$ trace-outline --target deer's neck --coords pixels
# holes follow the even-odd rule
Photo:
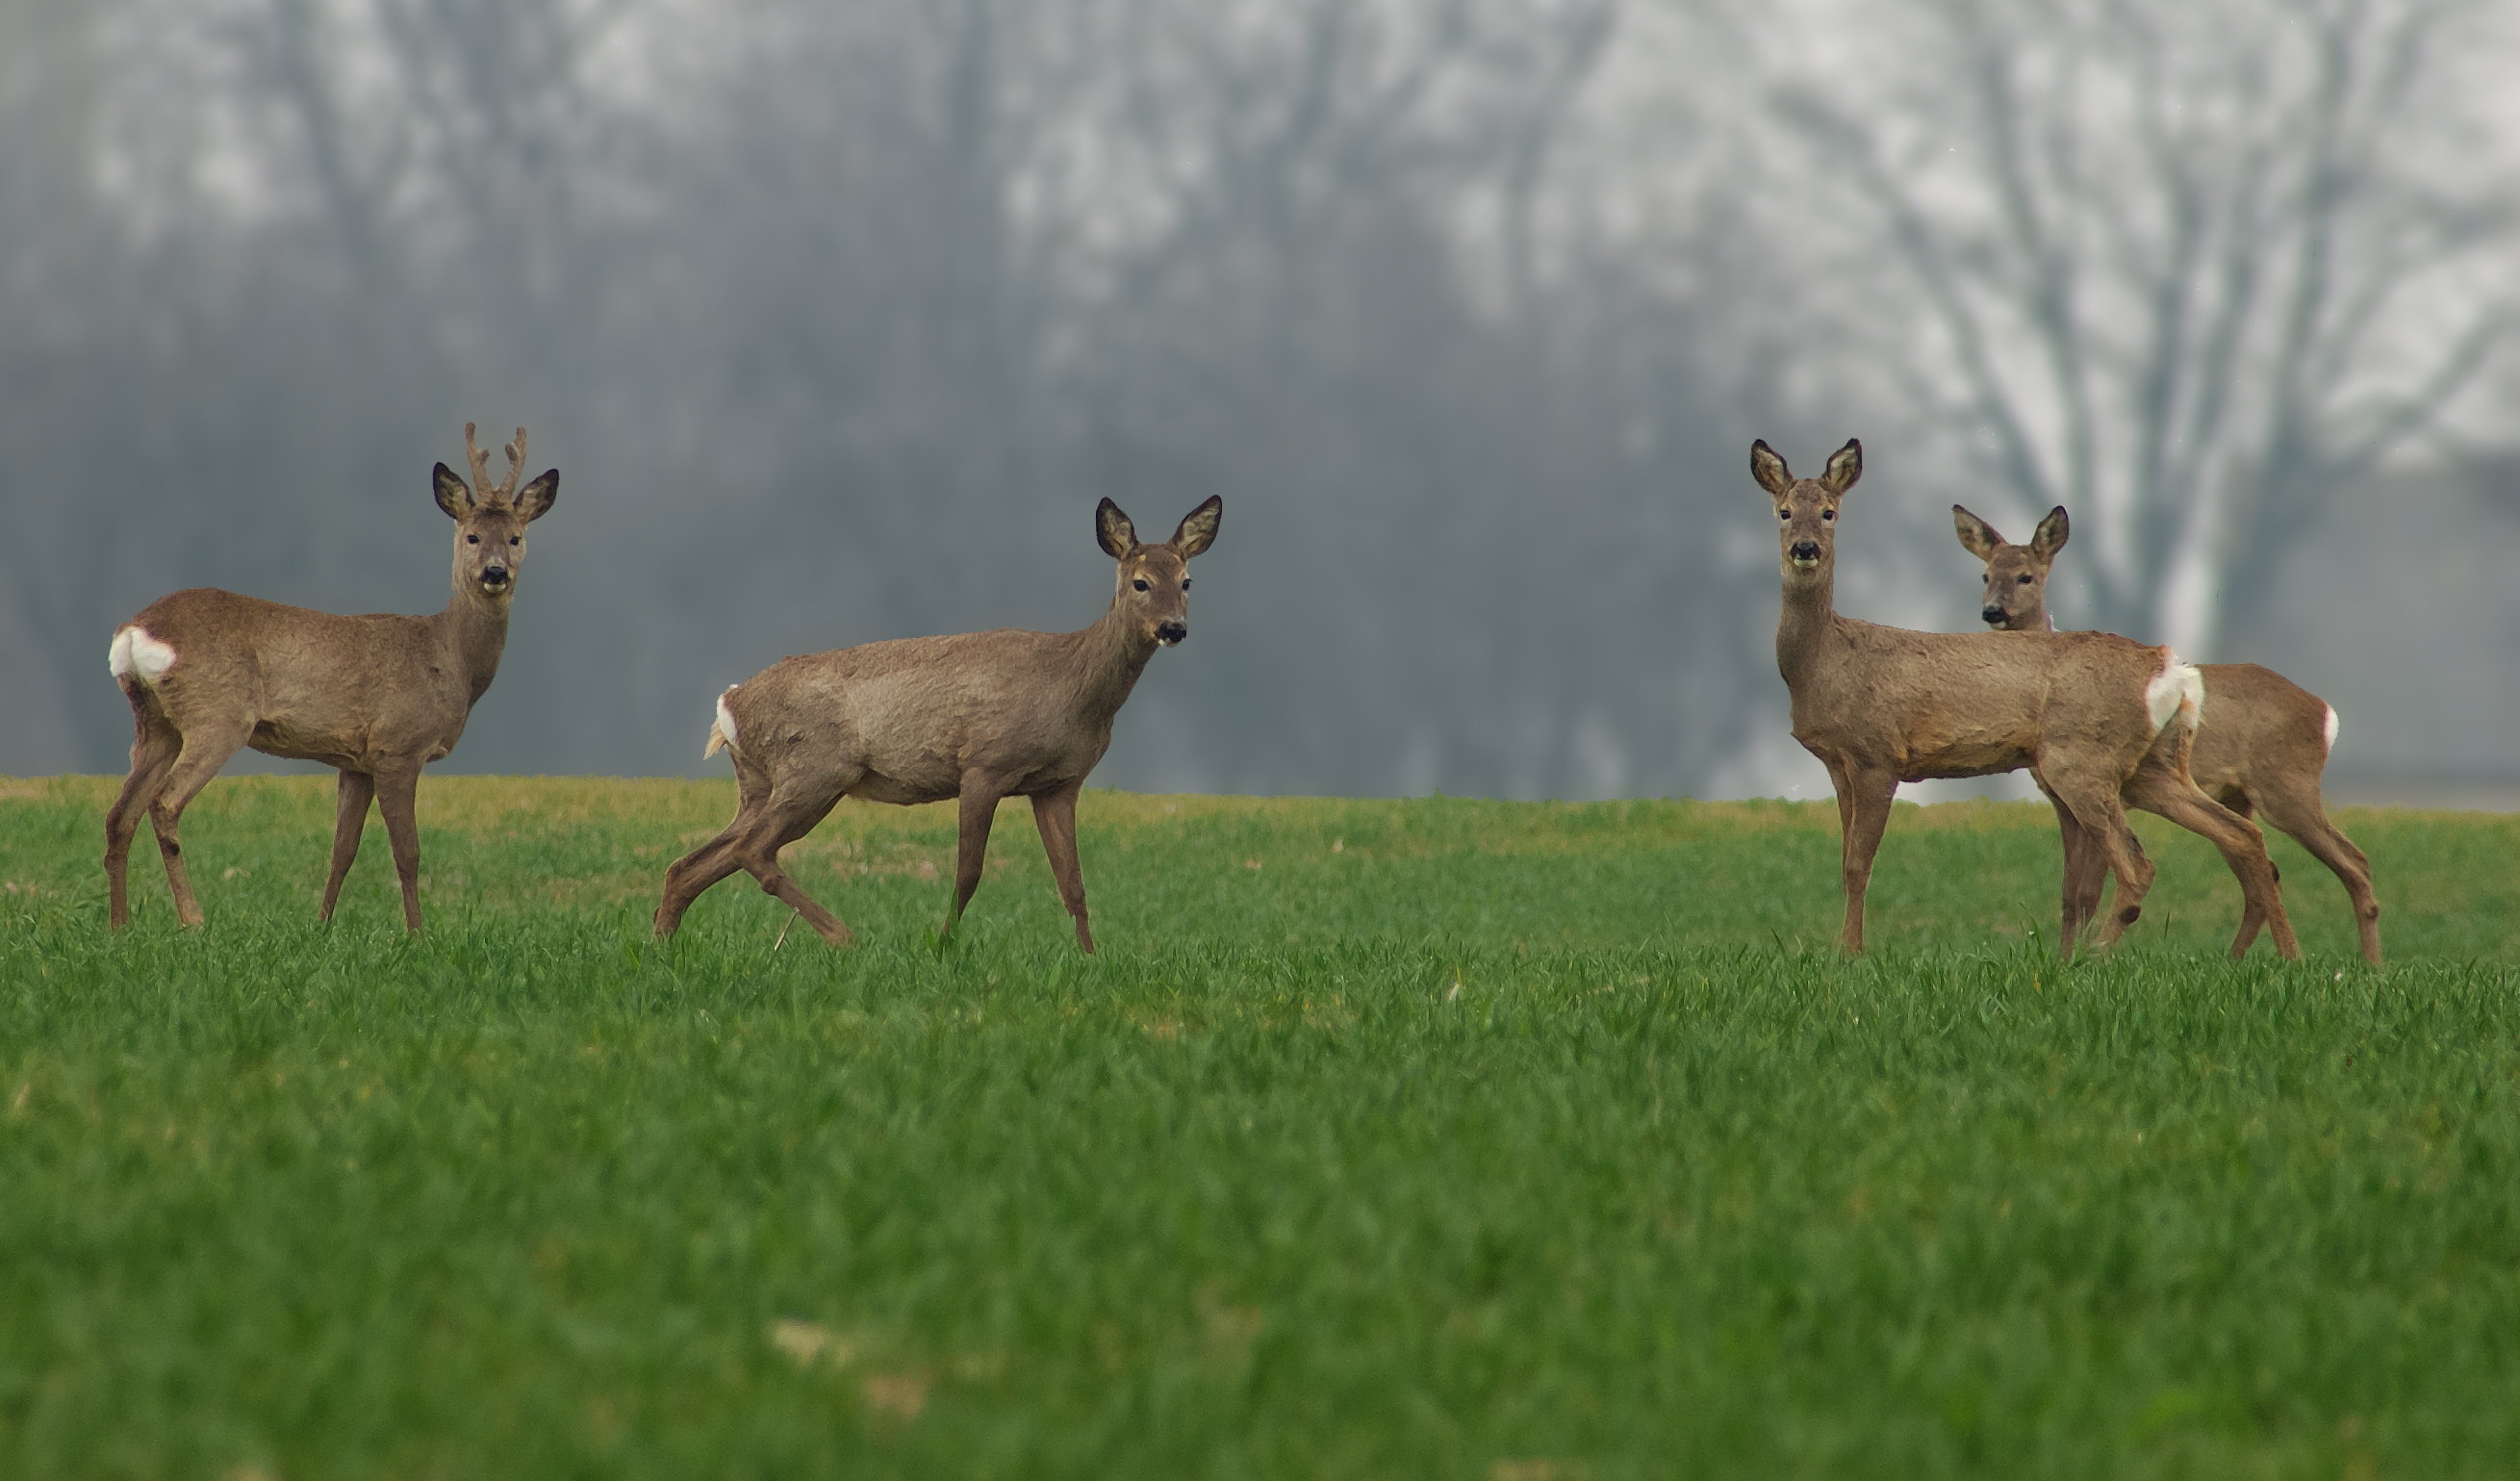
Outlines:
[[[1139,624],[1124,619],[1117,598],[1097,622],[1078,633],[1070,677],[1079,713],[1107,722],[1125,702],[1157,646]]]
[[[492,683],[500,663],[508,629],[510,599],[495,600],[459,583],[446,608],[431,619],[452,668],[463,678],[471,702],[476,702]]]
[[[1833,611],[1833,573],[1824,569],[1813,578],[1798,581],[1789,574],[1785,580],[1777,638],[1777,652],[1779,670],[1789,689],[1799,689],[1822,657],[1826,641],[1835,622]]]

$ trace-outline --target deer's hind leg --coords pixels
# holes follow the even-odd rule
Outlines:
[[[781,867],[778,855],[787,845],[804,837],[833,809],[857,776],[852,776],[792,790],[784,785],[774,789],[754,827],[735,839],[734,857],[739,866],[751,873],[764,890],[795,911],[832,947],[849,945],[852,933],[841,920],[811,898]]]
[[[149,813],[167,783],[167,778],[183,747],[183,738],[163,715],[157,712],[144,693],[130,694],[135,716],[135,738],[131,752],[131,770],[108,815],[105,864],[109,882],[111,927],[118,929],[127,924],[129,912],[127,877],[128,853],[142,817]]]
[[[2096,916],[2101,869],[2116,875],[2119,885],[2110,909],[2100,917],[2094,946],[2105,950],[2140,916],[2141,902],[2153,882],[2155,871],[2126,820],[2117,778],[2092,767],[2058,766],[2048,774],[2055,797],[2074,814],[2085,834],[2085,856],[2078,895]]]
[[[2287,960],[2298,958],[2298,946],[2280,900],[2278,875],[2265,848],[2263,835],[2255,825],[2211,799],[2183,776],[2148,766],[2139,769],[2128,787],[2131,801],[2213,842],[2242,886],[2245,902],[2243,921],[2229,954],[2238,959],[2254,939],[2262,923],[2272,932],[2278,955]]]
[[[790,907],[832,947],[848,945],[852,935],[846,925],[803,891],[780,865],[781,850],[809,833],[864,775],[862,767],[809,773],[798,767],[775,778],[739,760],[741,795],[738,817],[716,837],[669,871],[667,903],[673,907],[670,918],[660,905],[658,934],[670,934],[684,908],[701,890],[739,869],[751,873],[763,890]]]
[[[803,837],[831,812],[863,772],[854,770],[832,776],[775,782],[766,774],[737,757],[740,796],[738,814],[722,831],[669,867],[652,928],[658,939],[674,936],[686,912],[698,895],[740,870],[751,873],[765,891],[791,907],[832,946],[847,945],[851,935],[845,924],[808,896],[783,870],[777,856],[786,845]]]
[[[176,902],[179,922],[187,926],[202,926],[204,917],[189,879],[178,833],[182,814],[230,758],[245,745],[251,733],[251,720],[242,717],[222,723],[203,720],[183,733],[180,750],[148,811]]]
[[[672,937],[678,929],[680,920],[698,895],[742,868],[735,853],[738,830],[746,827],[751,819],[741,811],[735,823],[668,868],[652,925],[653,935],[660,939]]]
[[[736,841],[755,824],[772,791],[768,778],[744,766],[738,755],[739,810],[735,819],[717,834],[668,867],[652,927],[657,939],[669,938],[677,932],[680,920],[697,897],[742,867],[736,857]]]
[[[2149,754],[2123,793],[2127,805],[2186,827],[2183,814],[2170,802],[2182,792],[2182,782],[2157,753]],[[2239,958],[2257,937],[2267,922],[2265,895],[2252,885],[2246,865],[2228,852],[2224,855],[2243,892],[2243,912],[2230,954]],[[2234,788],[2219,799],[2198,789],[2196,795],[2245,823],[2251,809],[2245,793]]]
[[[2377,921],[2379,910],[2367,857],[2328,820],[2315,783],[2308,786],[2269,789],[2260,808],[2266,821],[2297,841],[2335,874],[2349,895],[2358,929],[2362,953],[2368,965],[2379,965],[2382,959]]]

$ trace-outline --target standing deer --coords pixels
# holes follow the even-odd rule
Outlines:
[[[157,835],[181,923],[198,927],[204,920],[185,868],[176,829],[183,811],[231,756],[246,746],[276,756],[322,761],[339,769],[336,838],[319,919],[329,920],[355,856],[371,799],[382,815],[401,887],[406,926],[421,930],[415,791],[422,767],[450,753],[500,664],[526,525],[550,511],[560,480],[555,469],[516,490],[527,451],[522,427],[506,447],[508,477],[493,487],[471,423],[465,428],[471,484],[438,463],[432,474],[436,504],[456,522],[452,599],[435,615],[335,615],[208,588],[182,590],[154,603],[114,632],[109,666],[131,704],[136,724],[131,772],[106,821],[111,925],[127,923],[126,859],[142,813],[147,813]]]
[[[1878,626],[1837,615],[1832,608],[1835,526],[1843,497],[1862,475],[1861,444],[1852,439],[1829,458],[1822,478],[1798,480],[1764,440],[1754,443],[1750,470],[1779,517],[1782,599],[1776,651],[1791,697],[1792,735],[1828,768],[1841,814],[1845,951],[1863,950],[1864,897],[1897,786],[1903,781],[1988,775],[2028,766],[2079,831],[2067,840],[2068,861],[2089,845],[2120,880],[2118,905],[2096,933],[2098,946],[2110,946],[2137,918],[2155,872],[2123,816],[2131,798],[2215,842],[2272,926],[2281,955],[2298,955],[2259,830],[2207,797],[2186,779],[2185,750],[2205,698],[2200,677],[2165,648],[2148,648],[2115,635],[2032,633],[1931,634]],[[2066,879],[2061,943],[2072,950],[2090,917],[2077,915],[2072,877]]]
[[[1061,635],[1013,630],[881,642],[787,659],[721,694],[703,756],[727,749],[740,785],[738,815],[719,834],[669,867],[652,926],[656,937],[669,937],[696,897],[741,868],[799,915],[833,947],[851,940],[847,926],[808,896],[780,867],[780,850],[808,833],[845,796],[905,805],[960,798],[960,830],[950,934],[979,883],[989,832],[1001,798],[1028,796],[1058,891],[1085,953],[1094,951],[1077,853],[1075,812],[1079,790],[1110,742],[1113,720],[1154,651],[1187,639],[1187,561],[1210,548],[1221,520],[1221,498],[1210,497],[1185,517],[1167,543],[1141,545],[1129,518],[1106,497],[1095,514],[1099,543],[1117,562],[1113,600],[1101,619],[1081,631]]]
[[[2332,869],[2348,892],[2366,962],[2380,965],[2379,911],[2367,858],[2325,815],[2319,782],[2339,726],[2334,708],[2283,677],[2255,663],[2200,665],[2200,671],[2214,699],[2214,717],[2195,736],[2189,764],[2192,780],[2207,794],[2244,819],[2256,812]],[[1986,564],[1981,618],[1992,627],[2007,631],[2053,631],[2045,594],[2052,561],[2070,537],[2070,520],[2061,506],[2043,518],[2027,546],[2012,545],[1983,519],[1957,504],[1952,508],[1959,543]],[[2244,917],[2241,947],[2254,937],[2258,921]]]

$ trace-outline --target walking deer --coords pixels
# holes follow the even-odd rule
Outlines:
[[[552,508],[560,482],[556,469],[516,489],[527,453],[523,428],[507,447],[508,476],[494,487],[471,424],[465,429],[471,483],[438,463],[432,472],[435,503],[455,521],[453,596],[436,615],[335,615],[208,588],[182,590],[154,603],[114,632],[109,665],[131,705],[137,726],[130,774],[108,815],[106,863],[112,926],[127,923],[126,857],[143,812],[154,828],[182,924],[199,927],[204,919],[187,875],[177,830],[183,811],[235,752],[247,746],[276,756],[322,761],[338,769],[337,830],[319,919],[330,920],[373,799],[383,818],[401,888],[406,926],[420,931],[416,789],[421,768],[450,753],[500,664],[527,525]]]
[[[1080,788],[1110,743],[1113,720],[1154,651],[1188,638],[1188,561],[1210,548],[1221,520],[1221,499],[1212,496],[1188,515],[1164,544],[1142,545],[1128,516],[1106,497],[1095,513],[1099,544],[1117,562],[1114,595],[1103,616],[1080,632],[1058,634],[1012,630],[880,642],[785,660],[721,694],[703,755],[728,750],[739,780],[739,813],[724,830],[669,868],[652,926],[656,937],[670,937],[696,897],[741,868],[836,947],[850,941],[849,928],[806,894],[780,867],[780,850],[807,834],[845,796],[905,805],[960,798],[960,830],[950,934],[978,886],[997,803],[1006,796],[1028,796],[1058,891],[1085,953],[1094,951],[1076,845],[1075,813]]]
[[[2283,677],[2255,663],[2199,665],[2213,702],[2212,718],[2194,738],[2189,764],[2191,778],[2202,791],[2244,819],[2258,813],[2335,872],[2349,897],[2366,962],[2380,965],[2379,911],[2367,858],[2325,815],[2320,781],[2339,725],[2334,708]],[[2011,545],[1988,522],[1957,504],[1952,508],[1959,543],[1986,564],[1981,618],[1993,628],[2009,631],[2053,631],[2045,596],[2050,567],[2070,536],[2070,520],[2061,506],[2042,519],[2028,545]],[[2243,918],[2240,948],[2256,935],[2257,921]],[[2096,902],[2096,880],[2087,883]]]
[[[1777,642],[1778,665],[1791,696],[1792,735],[1828,768],[1840,811],[1846,915],[1840,943],[1849,953],[1863,950],[1864,897],[1897,786],[1903,781],[1988,775],[2028,766],[2080,834],[2067,837],[2069,861],[2088,843],[2119,880],[2118,906],[2098,927],[2097,945],[2110,946],[2138,917],[2155,873],[2123,815],[2130,797],[2214,841],[2271,924],[2283,956],[2297,953],[2258,830],[2199,792],[2185,776],[2184,753],[2206,696],[2199,676],[2165,648],[2148,648],[2115,635],[2032,633],[1933,634],[1882,627],[1833,612],[1834,534],[1843,498],[1862,473],[1861,443],[1851,439],[1828,460],[1820,479],[1797,479],[1763,439],[1752,446],[1751,471],[1779,517],[1782,599]],[[2068,877],[2061,944],[2072,951],[2086,924]]]

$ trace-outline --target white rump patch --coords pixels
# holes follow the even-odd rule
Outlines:
[[[177,660],[177,651],[134,623],[117,630],[111,645],[109,658],[110,671],[117,680],[135,676],[142,685],[154,685]]]
[[[727,705],[726,697],[741,686],[730,686],[718,698],[715,709],[716,716],[704,753],[704,758],[713,754],[722,746],[732,751],[740,751],[737,741],[738,731],[736,722]]]
[[[2332,705],[2324,706],[2323,739],[2326,750],[2332,752],[2333,745],[2339,732],[2339,721],[2338,716]]]
[[[2195,666],[2182,662],[2171,650],[2165,647],[2159,650],[2165,659],[2162,671],[2147,683],[2144,694],[2149,717],[2156,733],[2176,715],[2190,732],[2201,727],[2205,691],[2201,674]]]

